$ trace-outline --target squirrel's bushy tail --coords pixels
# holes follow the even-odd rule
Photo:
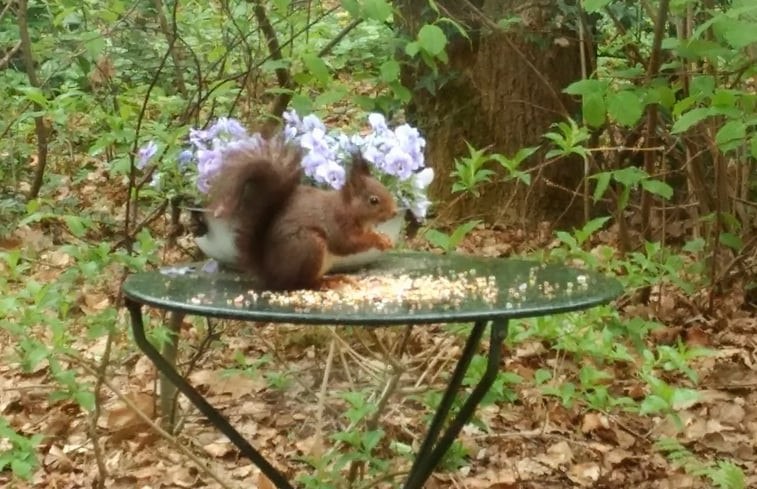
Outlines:
[[[243,268],[252,271],[258,271],[262,257],[262,243],[273,218],[278,210],[283,207],[299,185],[302,174],[300,162],[302,154],[299,149],[284,142],[281,136],[276,137],[257,143],[242,144],[224,151],[222,168],[210,183],[208,209],[214,217],[230,219],[235,223],[236,233],[236,245],[239,257],[239,265]]]

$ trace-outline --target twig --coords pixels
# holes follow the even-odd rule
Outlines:
[[[579,44],[579,51],[582,79],[584,80],[588,78],[587,70],[585,36],[583,17],[583,10],[582,1],[577,2],[578,16]],[[584,224],[588,222],[590,218],[590,196],[589,175],[590,171],[589,158],[583,157],[583,168],[584,172],[583,179],[583,202]],[[565,207],[570,208],[570,204]]]
[[[2,11],[1,13],[0,11],[0,20],[1,20],[13,4],[13,2],[8,1],[5,5]]]
[[[22,42],[19,40],[8,52],[0,61],[0,70],[4,69],[10,62],[12,58],[21,48]],[[11,4],[10,1],[6,6],[6,10]]]
[[[164,439],[177,448],[194,463],[196,464],[199,469],[213,479],[225,489],[232,489],[232,487],[224,481],[207,465],[186,447],[178,442],[178,440],[159,426],[137,406],[107,379],[103,378],[102,383],[106,386],[147,425]],[[68,356],[75,361],[85,370],[93,375],[97,375],[97,370],[88,364],[90,363],[82,358],[69,353]]]
[[[311,446],[311,450],[315,449],[318,453],[310,455],[320,456],[322,454],[323,442],[323,417],[327,388],[333,362],[336,345],[336,341],[333,337],[330,344],[320,388],[318,395],[318,399],[316,409],[316,428],[314,437],[315,441],[315,446]]]
[[[161,205],[154,209],[152,213],[147,216],[139,223],[135,226],[133,231],[127,234],[116,243],[115,248],[119,248],[125,245],[130,248],[135,235],[142,229],[149,224],[162,215],[168,206],[168,200],[164,200]],[[128,215],[126,218],[128,224]],[[128,200],[127,202],[127,210],[128,208]]]
[[[91,440],[98,469],[99,477],[95,483],[97,489],[104,489],[105,485],[105,481],[108,476],[108,472],[103,457],[102,449],[99,444],[99,436],[97,430],[97,425],[101,411],[101,398],[100,394],[104,380],[106,377],[107,369],[110,359],[114,334],[113,328],[109,328],[106,343],[102,358],[97,370],[97,379],[94,388],[94,408],[90,418],[90,422],[88,427]]]
[[[152,91],[156,86],[158,79],[169,56],[176,38],[172,38],[168,48],[164,54],[151,80],[144,97],[137,120],[130,158],[129,184],[126,195],[131,196],[132,192],[135,188],[136,174],[136,168],[134,160],[138,145],[140,132]],[[124,229],[124,237],[118,244],[125,243],[129,251],[131,251],[131,236],[130,227],[132,207],[132,200],[136,209],[137,194],[133,199],[130,197],[126,199],[126,203]],[[174,10],[175,10],[179,2],[174,2]],[[163,205],[163,209],[165,209],[166,201]]]
[[[276,60],[283,60],[280,44],[275,31],[269,20],[265,9],[259,0],[255,0],[253,9],[255,17],[266,41],[269,51],[271,59]],[[269,124],[277,124],[277,118],[281,116],[292,96],[292,90],[294,86],[289,69],[279,65],[275,70],[276,75],[279,87],[284,90],[277,97],[272,107],[271,112],[273,118],[269,120]]]
[[[378,421],[387,405],[390,398],[396,391],[402,372],[401,368],[392,367],[393,372],[385,386],[381,395],[377,403],[376,409],[370,418],[366,420],[366,428],[369,430],[375,430],[378,425]],[[364,461],[355,461],[350,466],[349,474],[347,478],[349,487],[352,487],[358,472],[364,465]]]
[[[186,87],[183,74],[182,64],[174,46],[177,35],[177,27],[175,14],[177,9],[173,8],[172,27],[170,30],[165,14],[162,0],[153,0],[153,6],[157,11],[160,28],[170,46],[169,50],[173,61],[176,82],[178,91],[182,96],[186,96]]]
[[[667,23],[670,0],[660,0],[659,8],[656,19],[652,49],[646,74],[646,82],[649,83],[652,79],[658,75],[661,63],[662,51],[662,43],[665,32],[665,27]],[[651,145],[656,138],[658,115],[657,104],[650,104],[647,111],[647,118],[645,138],[645,144]],[[641,197],[642,201],[641,210],[641,222],[645,224],[643,228],[643,237],[649,241],[651,233],[650,219],[652,195],[648,192],[643,192]],[[647,174],[653,177],[655,176],[655,155],[651,152],[644,153],[644,168]]]
[[[22,54],[23,59],[31,86],[38,88],[41,86],[35,69],[28,26],[27,9],[27,0],[19,0],[18,5],[18,23]],[[35,199],[38,195],[42,185],[47,159],[48,148],[47,143],[47,130],[42,116],[38,115],[34,118],[37,143],[37,163],[35,168],[34,177],[28,195],[30,199]],[[36,112],[41,113],[44,108],[37,102],[33,103]]]

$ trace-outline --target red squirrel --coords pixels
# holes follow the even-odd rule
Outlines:
[[[260,278],[264,288],[274,290],[313,289],[328,285],[323,275],[330,270],[334,256],[345,256],[373,249],[386,250],[393,246],[391,238],[374,230],[374,226],[397,215],[396,203],[389,191],[371,175],[367,162],[358,154],[354,156],[345,184],[338,190],[325,190],[299,183],[302,173],[300,162],[302,153],[275,139],[270,141],[265,151],[243,148],[230,151],[224,156],[224,166],[210,184],[210,204],[208,208],[217,217],[231,217],[236,223],[236,246],[239,254],[238,265],[244,270],[252,272]]]

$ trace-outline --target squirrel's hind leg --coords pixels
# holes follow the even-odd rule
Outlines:
[[[271,239],[267,244],[263,261],[263,273],[266,288],[276,290],[319,289],[327,252],[326,241],[322,236],[312,230],[302,229],[295,233],[283,236],[279,239]]]

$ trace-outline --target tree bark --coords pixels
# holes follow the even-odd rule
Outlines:
[[[403,71],[403,83],[414,93],[406,117],[419,127],[427,138],[427,156],[436,176],[431,188],[432,197],[438,202],[455,202],[445,208],[438,205],[440,217],[452,219],[479,217],[491,222],[508,223],[563,218],[563,222],[580,222],[583,218],[580,188],[583,172],[582,161],[569,159],[541,167],[533,173],[531,187],[515,186],[510,182],[487,185],[479,198],[452,195],[454,159],[467,155],[466,141],[477,148],[490,147],[490,151],[512,156],[518,149],[543,143],[542,136],[552,123],[576,116],[577,104],[561,90],[581,76],[580,45],[577,33],[549,27],[556,12],[552,2],[522,4],[514,0],[480,0],[476,2],[448,0],[437,2],[443,14],[469,27],[470,42],[461,36],[449,36],[448,53],[449,63],[441,66],[437,80],[447,80],[433,93],[418,86],[430,72],[414,61]],[[412,38],[428,20],[422,10],[424,2],[402,0],[397,3],[403,27]],[[518,14],[526,25],[506,33],[496,25],[497,20]],[[536,153],[525,167],[539,166],[543,159]],[[489,168],[497,170],[496,163],[491,162]]]

